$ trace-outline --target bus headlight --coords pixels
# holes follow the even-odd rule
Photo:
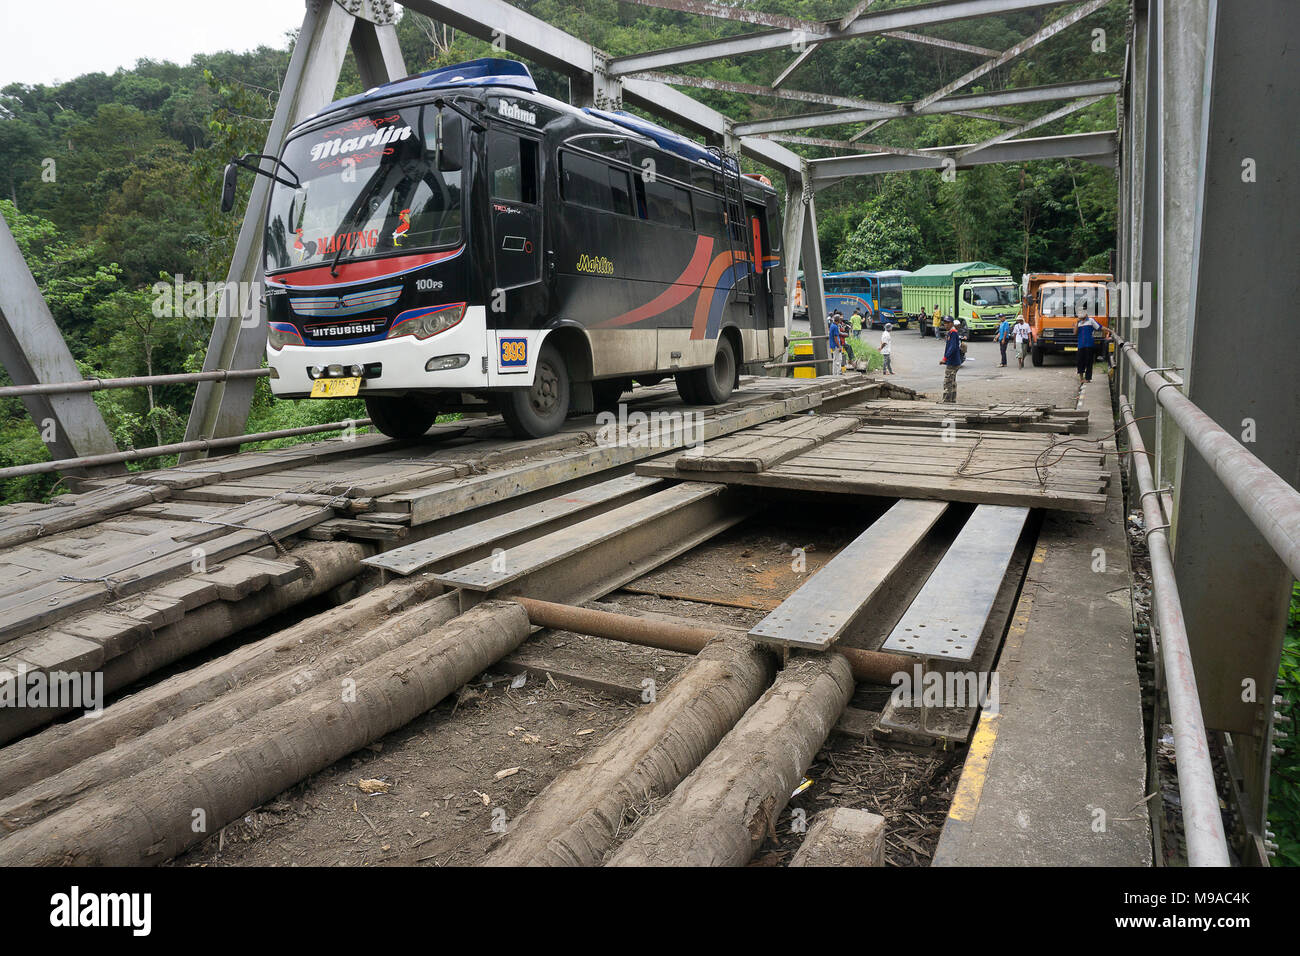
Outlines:
[[[399,314],[387,334],[387,338],[393,338],[405,335],[413,335],[418,339],[423,340],[440,333],[456,325],[463,319],[466,309],[466,303],[457,303],[408,310]]]
[[[302,337],[291,324],[280,322],[273,322],[268,325],[268,345],[273,349],[278,351],[286,345],[303,345]]]

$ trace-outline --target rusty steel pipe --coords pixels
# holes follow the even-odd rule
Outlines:
[[[721,631],[743,632],[727,627],[693,626],[562,604],[518,596],[503,598],[519,604],[527,611],[531,624],[683,653],[696,654]],[[838,647],[834,650],[847,659],[855,680],[875,684],[888,685],[895,682],[891,678],[913,662],[909,657],[854,648]]]

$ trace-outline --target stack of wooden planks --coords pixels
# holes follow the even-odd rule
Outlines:
[[[1096,513],[1104,510],[1109,472],[1104,463],[1105,452],[1092,442],[1030,433],[960,430],[945,434],[928,427],[853,425],[837,436],[827,417],[819,427],[830,436],[805,448],[799,436],[783,436],[781,449],[762,457],[751,454],[741,463],[747,433],[641,465],[636,472],[644,476],[715,481],[795,490],[1023,506]]]
[[[881,399],[862,402],[844,409],[842,413],[854,415],[866,423],[875,424],[942,428],[950,427],[1066,434],[1087,432],[1088,414],[1087,410],[1061,409],[1049,404],[1023,403],[1001,403],[987,406],[923,401],[906,401]]]

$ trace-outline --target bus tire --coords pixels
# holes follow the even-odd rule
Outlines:
[[[560,351],[549,343],[544,343],[538,355],[533,384],[528,387],[512,389],[503,394],[500,403],[502,415],[511,432],[518,438],[540,438],[554,433],[562,426],[568,414],[571,390],[567,366]]]
[[[400,397],[377,397],[365,397],[367,413],[375,427],[387,437],[400,440],[414,439],[424,435],[437,418],[437,408],[410,396]]]
[[[1031,362],[1034,367],[1042,367],[1044,360],[1044,350],[1039,346],[1033,346],[1031,349]]]
[[[719,336],[713,365],[705,368],[692,370],[685,375],[696,398],[695,404],[716,405],[725,402],[732,392],[737,373],[736,358],[731,341],[726,336]]]

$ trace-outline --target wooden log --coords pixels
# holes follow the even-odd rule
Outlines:
[[[864,810],[839,807],[823,811],[816,816],[802,843],[789,862],[790,867],[853,867],[882,866],[886,828],[885,817]]]
[[[529,634],[527,615],[519,605],[484,602],[419,640],[389,652],[353,671],[355,699],[349,700],[331,683],[269,708],[192,748],[173,755],[138,774],[115,782],[69,808],[0,840],[0,865],[133,865],[162,863],[299,781],[414,719],[520,644]]]
[[[770,688],[687,779],[676,788],[661,809],[644,822],[608,861],[612,866],[744,866],[774,828],[776,820],[853,694],[854,684],[846,659],[834,653],[792,660]]]
[[[194,706],[190,711],[161,724],[157,698],[138,705],[131,697],[107,710],[111,712],[122,705],[131,712],[123,719],[114,714],[118,732],[125,723],[152,727],[146,732],[120,738],[115,746],[79,762],[60,773],[48,776],[0,801],[0,826],[12,832],[77,803],[97,788],[145,769],[170,755],[196,745],[250,717],[318,686],[339,687],[336,679],[350,674],[358,667],[455,618],[459,607],[449,594],[406,610],[391,620],[360,635],[339,634],[337,639],[305,665],[283,651],[294,652],[300,626],[262,640],[262,653],[251,657],[262,663],[282,668],[245,684],[235,684],[236,674],[249,672],[250,655],[236,652],[237,662],[226,667],[224,684],[207,679],[200,684],[189,683],[189,701],[198,686],[215,692],[214,696]],[[337,629],[340,619],[348,620],[354,615],[328,615],[312,624]],[[272,655],[286,658],[283,662],[267,661],[267,647]],[[375,601],[364,602],[373,612]]]
[[[710,642],[655,702],[642,709],[578,763],[561,774],[537,796],[489,856],[486,864],[496,866],[544,865],[561,866],[597,866],[614,842],[627,808],[668,793],[715,746],[771,682],[773,658],[739,637],[719,637]]]
[[[179,718],[196,707],[274,668],[277,660],[293,661],[295,651],[302,646],[314,646],[325,635],[344,635],[399,612],[438,593],[441,588],[429,579],[418,578],[390,583],[273,634],[151,686],[110,705],[97,719],[63,723],[11,744],[2,751],[5,773],[0,776],[0,798],[6,797],[101,753],[110,752],[122,741],[134,739]],[[318,562],[313,562],[314,575],[322,573]]]

